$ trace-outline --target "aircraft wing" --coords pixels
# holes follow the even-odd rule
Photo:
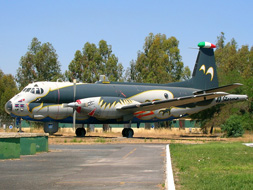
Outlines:
[[[228,95],[228,93],[222,92],[215,92],[213,93],[209,93],[197,95],[187,96],[180,97],[171,99],[158,101],[148,102],[136,104],[127,105],[120,107],[117,108],[117,110],[128,111],[136,112],[137,111],[150,111],[164,108],[168,108],[174,106],[180,106],[192,103],[200,102],[201,101],[213,99],[217,97]]]
[[[235,83],[233,84],[227,85],[215,88],[204,90],[196,91],[194,92],[195,96],[197,94],[203,94],[205,91],[205,93],[218,92],[226,92],[231,90],[240,86],[241,86],[243,85],[239,83]]]

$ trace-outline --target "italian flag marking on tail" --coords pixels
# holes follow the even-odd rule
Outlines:
[[[215,48],[217,47],[213,44],[209,42],[200,42],[198,45],[198,47],[203,48]]]

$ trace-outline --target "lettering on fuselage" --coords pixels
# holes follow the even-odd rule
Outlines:
[[[89,101],[87,104],[87,106],[91,106],[94,105],[94,101]]]
[[[228,97],[224,96],[222,97],[218,97],[216,101],[216,103],[226,102],[231,101],[235,101],[239,100],[239,97]]]

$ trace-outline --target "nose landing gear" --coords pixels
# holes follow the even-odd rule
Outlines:
[[[16,127],[20,130],[17,131],[20,133],[25,131],[22,131],[21,124],[21,119],[22,118],[18,117],[15,119],[15,123]]]

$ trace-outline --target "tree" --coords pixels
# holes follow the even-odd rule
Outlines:
[[[182,80],[189,80],[191,77],[191,71],[189,67],[188,66],[184,67],[184,68],[182,72]]]
[[[183,62],[182,64],[180,53],[178,46],[179,42],[175,37],[167,38],[165,34],[159,34],[155,35],[151,32],[146,38],[144,43],[143,50],[138,52],[136,63],[131,65],[130,71],[135,71],[136,77],[135,78],[136,82],[155,83],[164,83],[173,82],[181,80],[182,76]],[[135,79],[131,73],[130,79]],[[135,68],[134,70],[133,65]]]
[[[2,70],[0,70],[0,115],[3,116],[7,116],[7,114],[4,109],[7,102],[9,100],[18,92],[14,77],[12,75],[8,74],[7,75],[2,72]]]
[[[135,82],[140,81],[139,74],[137,70],[136,69],[136,61],[132,60],[131,59],[130,65],[131,66],[127,68],[125,74],[124,80],[128,82]]]
[[[216,45],[217,49],[222,49],[224,47],[225,39],[225,33],[223,32],[221,32],[220,36],[217,37],[217,41]]]
[[[84,82],[93,83],[99,80],[99,75],[106,75],[110,81],[120,81],[123,79],[122,76],[123,68],[122,64],[118,63],[118,58],[112,52],[112,47],[105,42],[107,41],[101,40],[98,45],[98,48],[95,44],[87,42],[84,46],[82,52],[79,50],[76,51],[74,58],[69,65],[69,70],[65,72],[66,77],[70,80],[77,79]]]
[[[214,127],[218,125],[219,125],[218,118],[216,117],[218,117],[221,110],[221,105],[218,105],[194,114],[190,116],[192,120],[193,119],[196,120],[199,124],[200,122],[200,126],[203,133],[206,134],[208,133],[208,127],[211,127],[211,131],[210,129],[211,132],[213,128]]]
[[[193,115],[190,118],[201,119],[202,123],[201,128],[206,129],[212,125],[221,126],[232,115],[236,115],[241,118],[241,124],[243,128],[249,130],[253,130],[252,119],[253,121],[253,103],[252,99],[253,95],[253,48],[245,45],[238,49],[237,41],[232,37],[231,41],[225,44],[225,36],[223,32],[217,38],[218,40],[216,44],[217,48],[215,51],[215,55],[217,67],[219,82],[221,86],[239,82],[243,84],[243,86],[239,88],[234,89],[231,93],[240,94],[247,94],[249,98],[249,101],[240,102],[232,104],[220,105],[216,106],[212,108]]]
[[[42,44],[36,37],[34,38],[33,38],[31,43],[29,47],[28,46],[28,51],[25,55],[21,57],[20,62],[20,66],[17,71],[16,80],[19,85],[20,88],[22,88],[28,84],[34,81],[56,81],[57,79],[62,77],[61,73],[60,72],[60,64],[58,60],[58,54],[57,56],[56,51],[53,47],[49,42]]]

